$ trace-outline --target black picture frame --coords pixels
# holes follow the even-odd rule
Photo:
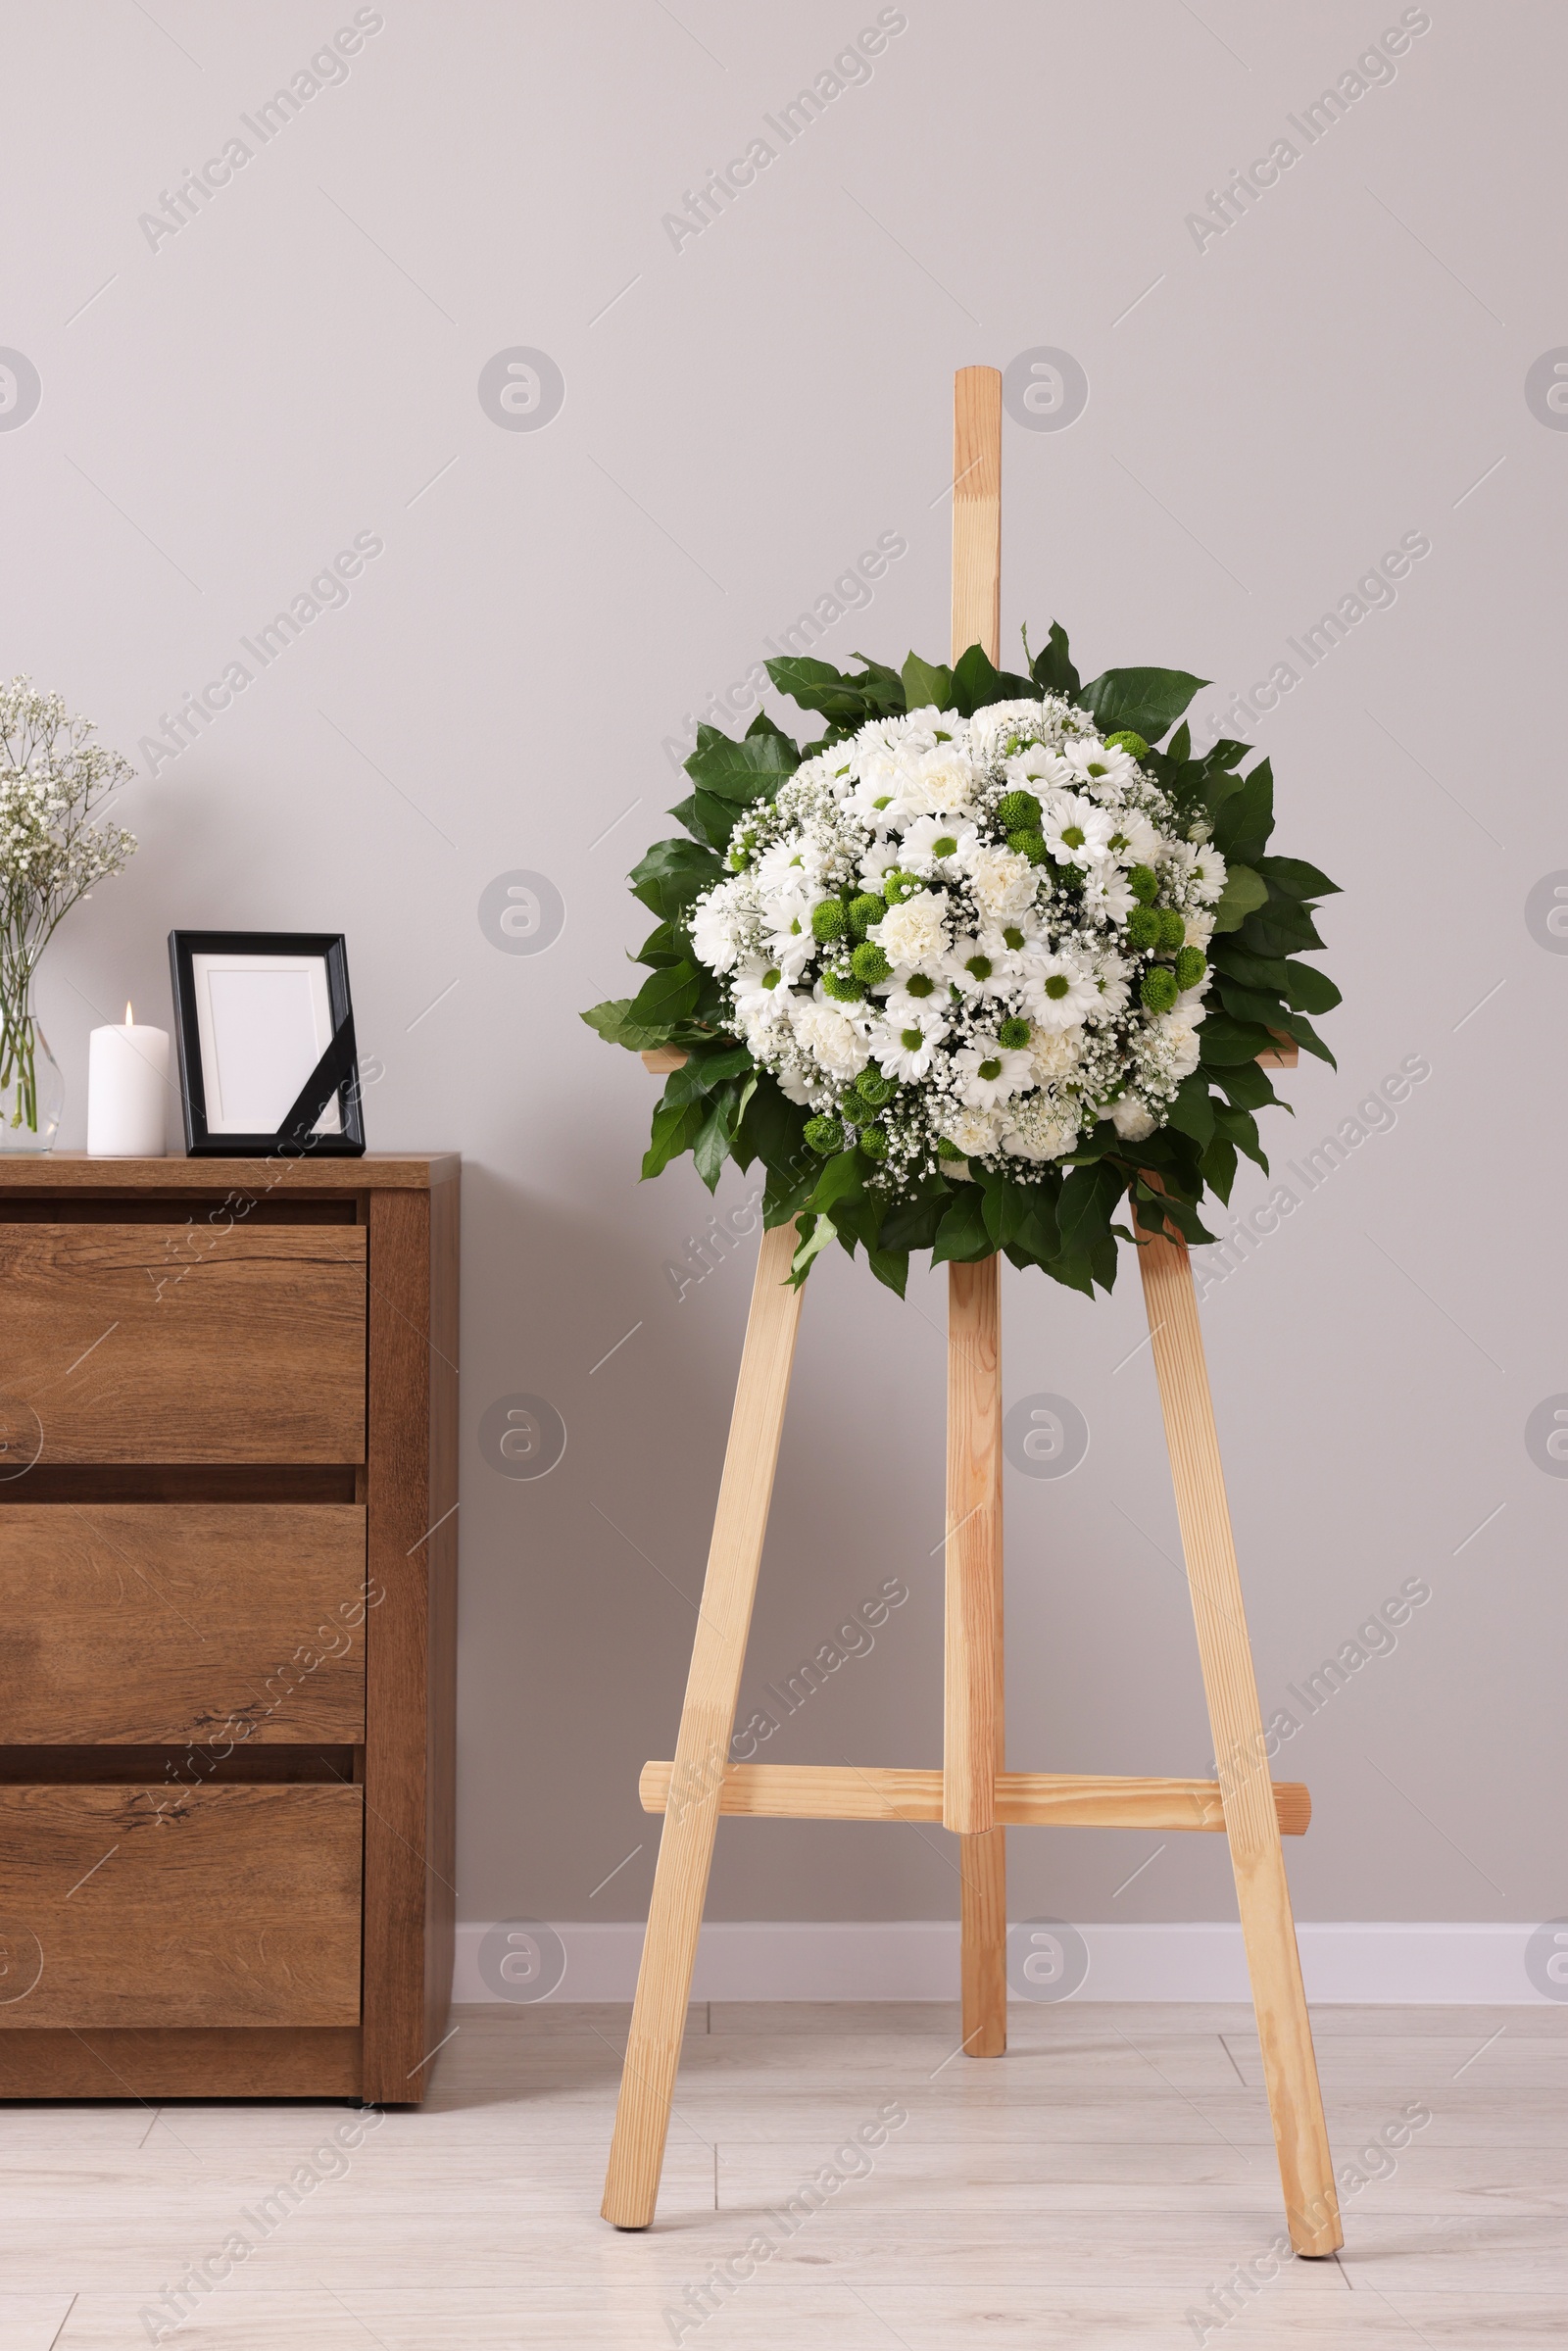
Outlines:
[[[360,1156],[366,1150],[351,996],[344,934],[175,930],[168,936],[187,1155],[247,1157]],[[204,1067],[204,1006],[195,958],[229,956],[322,963],[331,1028],[330,1039],[296,1098],[273,1132],[211,1131]],[[315,1132],[318,1120],[335,1101],[338,1131]]]

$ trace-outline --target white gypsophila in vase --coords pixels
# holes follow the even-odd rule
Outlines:
[[[807,1139],[823,1152],[857,1142],[887,1193],[908,1193],[940,1168],[974,1163],[1037,1182],[1102,1117],[1136,1140],[1163,1124],[1183,1078],[1196,1066],[1215,904],[1225,885],[1225,862],[1207,840],[1193,839],[1164,793],[1124,745],[1106,741],[1088,712],[1050,696],[986,706],[969,717],[930,708],[877,720],[808,760],[735,831],[728,875],[699,898],[690,920],[695,955],[725,986],[729,1023],[791,1100],[814,1111]]]
[[[133,835],[102,819],[109,795],[134,778],[134,769],[122,756],[92,742],[93,722],[68,714],[63,696],[39,692],[24,675],[0,685],[0,1149],[46,1150],[54,1139],[63,1100],[63,1082],[32,1009],[32,984],[43,950],[64,916],[97,882],[120,872],[136,847]]]

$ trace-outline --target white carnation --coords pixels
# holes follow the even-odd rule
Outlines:
[[[1126,1141],[1142,1141],[1154,1132],[1157,1121],[1147,1105],[1135,1097],[1130,1095],[1123,1097],[1109,1106],[1109,1115],[1119,1135]]]
[[[898,966],[921,965],[941,957],[949,944],[946,923],[949,901],[946,893],[921,890],[891,908],[868,933],[882,949],[891,963]]]
[[[869,1045],[858,1024],[840,1007],[829,1002],[797,997],[790,1000],[795,1039],[832,1077],[845,1082],[857,1076],[870,1058]]]

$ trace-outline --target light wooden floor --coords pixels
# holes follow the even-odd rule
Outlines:
[[[764,2267],[678,2339],[710,2351],[970,2351],[974,2345],[1174,2348],[1201,2339],[1242,2351],[1467,2351],[1568,2342],[1568,2009],[1320,2009],[1313,2018],[1339,2173],[1408,2107],[1431,2112],[1388,2176],[1345,2194],[1346,2253],[1327,2263],[1288,2262],[1223,2324],[1209,2294],[1267,2247],[1282,2224],[1257,2051],[1246,2008],[1015,2006],[1009,2057],[981,2063],[956,2055],[956,2006],[713,2006],[693,2009],[658,2224],[645,2235],[616,2234],[596,2217],[627,2011],[564,2006],[462,2009],[423,2112],[386,2115],[339,2176],[278,2203],[270,2234],[258,2206],[355,2115],[345,2106],[0,2106],[0,2351],[127,2351],[152,2339],[139,2312],[238,2229],[261,2241],[169,2339],[193,2351],[447,2351],[515,2346],[632,2351],[671,2344],[686,2289],[739,2251],[883,2109],[907,2115],[870,2161],[788,2232]]]

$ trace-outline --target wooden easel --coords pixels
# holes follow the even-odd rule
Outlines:
[[[1039,1824],[1224,1831],[1229,1840],[1291,2237],[1298,2254],[1326,2257],[1343,2239],[1280,1837],[1304,1832],[1311,1807],[1304,1787],[1271,1784],[1187,1247],[1179,1235],[1144,1236],[1139,1256],[1214,1748],[1227,1777],[1222,1783],[1005,1772],[1004,1768],[1002,1441],[999,1257],[950,1267],[944,1765],[940,1771],[729,1764],[728,1755],[785,1409],[802,1295],[787,1285],[796,1239],[793,1224],[763,1235],[674,1760],[647,1764],[639,1787],[644,1807],[664,1817],[602,2210],[620,2229],[646,2229],[654,2214],[708,1879],[719,1813],[829,1819],[939,1821],[960,1837],[962,2045],[973,2058],[1003,2055],[1006,2033],[1004,1828]],[[974,641],[1000,660],[1001,373],[970,367],[956,376],[952,652],[955,661]]]

